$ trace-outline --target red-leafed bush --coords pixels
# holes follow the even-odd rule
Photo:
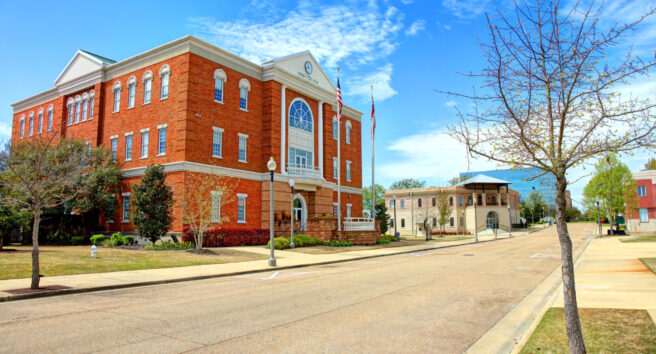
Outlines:
[[[438,230],[439,231],[435,231],[431,232],[431,235],[444,235],[442,236],[451,235],[462,235],[462,232],[442,232]],[[464,233],[467,234],[469,234],[469,232]]]
[[[203,246],[206,247],[224,247],[248,245],[266,245],[269,240],[269,229],[253,228],[211,228],[205,231]],[[182,237],[182,240],[186,242],[194,242],[193,231],[189,228],[185,226]]]

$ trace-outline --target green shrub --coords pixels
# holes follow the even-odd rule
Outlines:
[[[126,245],[130,245],[134,244],[134,236],[130,235],[127,235],[123,237]]]
[[[85,237],[83,236],[74,236],[72,237],[71,238],[71,244],[74,245],[80,245],[84,243],[85,239]]]
[[[281,237],[277,237],[279,238],[274,238],[274,248],[277,249],[281,250],[286,249],[290,247],[290,240],[289,238]],[[270,240],[267,244],[267,247],[270,247]]]
[[[324,242],[323,244],[324,246],[339,247],[346,247],[353,246],[353,243],[349,241],[336,241],[332,240],[334,241]]]
[[[191,249],[196,247],[193,243],[183,241],[179,243],[171,242],[167,241],[165,242],[161,242],[151,245],[147,245],[143,248],[150,250],[172,250]]]
[[[300,235],[294,235],[294,243],[296,247],[306,247],[318,245],[322,245],[323,241],[320,239],[310,236],[302,234],[298,234]]]
[[[110,245],[113,247],[121,246],[126,244],[126,241],[122,234],[119,232],[112,234],[110,240]]]
[[[389,243],[393,241],[395,241],[395,237],[390,235],[382,235],[380,239],[377,242],[377,244],[385,244]]]
[[[91,237],[90,240],[92,244],[97,246],[102,244],[106,237],[102,234],[96,234]]]

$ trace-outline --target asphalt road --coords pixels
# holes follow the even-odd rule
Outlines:
[[[466,246],[328,265],[182,283],[0,303],[0,352],[183,352],[187,351],[228,352],[462,352],[496,323],[559,265],[560,250],[554,227],[529,236]],[[570,229],[575,247],[580,247],[589,231],[589,225],[571,224]]]

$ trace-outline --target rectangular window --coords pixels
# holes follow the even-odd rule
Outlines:
[[[338,217],[338,205],[337,203],[333,203],[333,216]]]
[[[22,139],[24,136],[25,127],[25,123],[24,119],[21,119],[20,122],[20,138]]]
[[[246,207],[246,195],[244,195],[238,194],[238,223],[245,223],[246,221],[245,215]]]
[[[117,158],[117,143],[118,139],[116,138],[112,138],[111,141],[111,149],[112,161],[115,162],[116,162]]]
[[[214,98],[215,101],[223,103],[223,86],[224,82],[223,79],[219,78],[215,78]]]
[[[80,102],[76,102],[75,105],[75,122],[76,124],[80,122],[81,107],[81,103]]]
[[[83,122],[87,120],[88,110],[89,101],[84,99],[82,109],[83,109],[82,114],[82,120]]]
[[[333,139],[337,140],[338,130],[338,126],[336,118],[335,120],[334,118],[332,126],[333,134]]]
[[[159,135],[158,142],[158,155],[164,155],[166,152],[166,127],[162,128],[161,127],[158,131]]]
[[[131,160],[132,152],[132,135],[128,135],[126,136],[125,145],[125,159],[126,161]]]
[[[47,127],[48,131],[51,131],[53,126],[53,110],[49,110],[48,113],[48,118]]]
[[[649,222],[648,211],[648,209],[644,208],[640,208],[639,210],[640,218],[640,222]]]
[[[128,87],[128,108],[133,108],[135,103],[135,98],[136,84],[130,84]]]
[[[432,226],[435,227],[437,226],[437,218],[432,218]]]
[[[459,206],[463,206],[463,198],[464,197],[460,196],[458,198],[458,204]]]
[[[107,209],[107,223],[114,223],[114,211],[113,209],[109,209],[108,211]]]
[[[241,135],[239,137],[239,142],[238,161],[241,162],[246,162],[247,160],[247,136]]]
[[[351,180],[351,161],[346,161],[346,180],[350,182]]]
[[[38,134],[41,134],[43,130],[43,113],[41,112],[39,113],[38,114]]]
[[[392,219],[389,220],[389,225],[390,227],[394,227],[394,220]]]
[[[34,128],[34,117],[32,114],[29,118],[29,127],[28,136],[33,136]]]
[[[246,88],[242,87],[240,89],[240,109],[245,110],[247,110],[248,90]]]
[[[646,196],[646,186],[638,186],[638,196]]]
[[[144,81],[144,104],[146,104],[150,103],[151,99],[151,95],[152,79],[148,79]]]
[[[389,202],[390,208],[393,208],[394,206],[394,200],[390,200]]]
[[[89,119],[90,121],[93,117],[94,113],[94,97],[91,97],[89,107]]]
[[[72,125],[73,121],[73,106],[72,104],[68,106],[67,125]]]
[[[222,222],[221,221],[220,211],[221,201],[221,197],[220,192],[215,191],[211,191],[211,222],[218,223]]]
[[[351,142],[350,138],[351,130],[350,126],[348,125],[347,124],[345,129],[346,137],[346,144],[350,144]]]
[[[148,149],[149,133],[147,130],[146,132],[142,132],[141,139],[141,158],[146,158],[148,155]]]
[[[454,219],[455,218],[451,217],[449,223],[450,227],[453,227],[454,225]]]
[[[333,178],[336,179],[338,178],[338,173],[337,158],[335,157],[333,157]]]
[[[346,205],[347,209],[347,218],[351,218],[351,214],[352,206],[351,204],[348,204]]]
[[[222,134],[223,130],[219,128],[213,128],[213,135],[212,152],[212,156],[214,157],[218,157],[218,158],[222,157]]]
[[[401,219],[401,228],[405,228],[405,219]]]
[[[405,208],[405,200],[403,199],[401,199],[401,203],[400,207],[403,208]]]
[[[120,109],[120,94],[121,90],[122,89],[118,88],[114,90],[114,97],[113,108],[113,112],[118,112]]]
[[[432,206],[435,207],[436,205],[436,198],[432,198]]]
[[[123,215],[122,221],[125,222],[129,222],[130,210],[130,197],[128,196],[123,196]]]
[[[161,99],[165,99],[168,97],[169,79],[169,73],[165,73],[161,78],[162,79],[161,86]]]

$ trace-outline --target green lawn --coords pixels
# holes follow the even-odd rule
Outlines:
[[[641,236],[636,236],[625,238],[620,238],[621,243],[622,242],[630,242],[628,243],[637,242],[656,242],[656,235],[639,235]]]
[[[582,330],[587,351],[591,353],[656,353],[656,327],[646,310],[602,309],[579,309]],[[526,344],[522,349],[521,353],[536,353],[540,352],[559,353],[569,353],[568,349],[563,308],[551,308],[546,313]]]
[[[198,265],[227,263],[266,259],[265,256],[253,253],[234,250],[215,248],[211,249],[217,254],[203,255],[193,254],[183,250],[169,251],[153,251],[100,248],[96,259],[90,258],[90,246],[41,246],[40,251],[40,273],[47,276],[108,272]],[[31,246],[10,246],[0,253],[0,280],[6,279],[27,278],[31,277]]]
[[[656,274],[656,258],[640,258],[640,261],[649,269],[655,274]]]

